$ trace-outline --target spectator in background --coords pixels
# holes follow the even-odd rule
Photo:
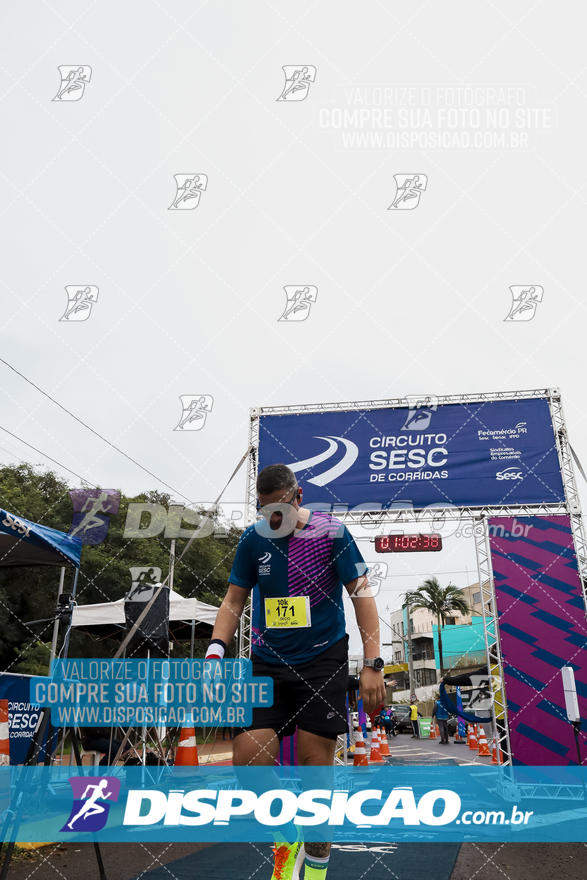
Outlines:
[[[417,697],[413,694],[411,698],[410,713],[410,718],[412,725],[413,731],[412,738],[420,738],[418,718],[422,716],[418,709],[417,701]]]
[[[121,745],[121,741],[112,737],[113,732],[113,728],[80,728],[81,743],[84,751],[94,751],[102,753],[102,757],[98,766],[107,766],[112,764]]]
[[[448,723],[449,715],[439,699],[434,704],[432,715],[432,723],[434,723],[434,718],[437,718],[440,734],[439,744],[449,744],[449,738]]]

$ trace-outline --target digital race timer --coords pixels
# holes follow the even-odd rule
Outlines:
[[[412,535],[391,535],[377,536],[375,539],[375,548],[376,552],[408,552],[431,551],[438,551],[442,550],[442,539],[440,535],[436,534],[414,534]]]

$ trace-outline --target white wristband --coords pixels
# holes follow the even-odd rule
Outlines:
[[[207,658],[212,655],[213,657],[222,659],[225,653],[225,649],[223,645],[218,642],[212,642],[208,647],[205,657]]]

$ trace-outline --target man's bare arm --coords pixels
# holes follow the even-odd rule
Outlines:
[[[231,583],[229,586],[227,593],[219,609],[211,638],[221,639],[224,643],[228,645],[235,635],[241,616],[249,596],[249,591],[236,585]]]
[[[345,584],[353,605],[357,622],[363,643],[364,657],[370,659],[379,656],[380,650],[379,620],[376,603],[367,579],[364,575]],[[385,687],[383,674],[370,667],[363,667],[360,678],[360,695],[363,700],[364,709],[368,713],[374,711],[379,705],[385,701]]]

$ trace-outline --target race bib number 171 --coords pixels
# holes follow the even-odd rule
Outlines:
[[[309,597],[305,596],[294,596],[296,597],[270,598],[265,598],[265,620],[267,628],[303,628],[311,626],[311,618]]]

